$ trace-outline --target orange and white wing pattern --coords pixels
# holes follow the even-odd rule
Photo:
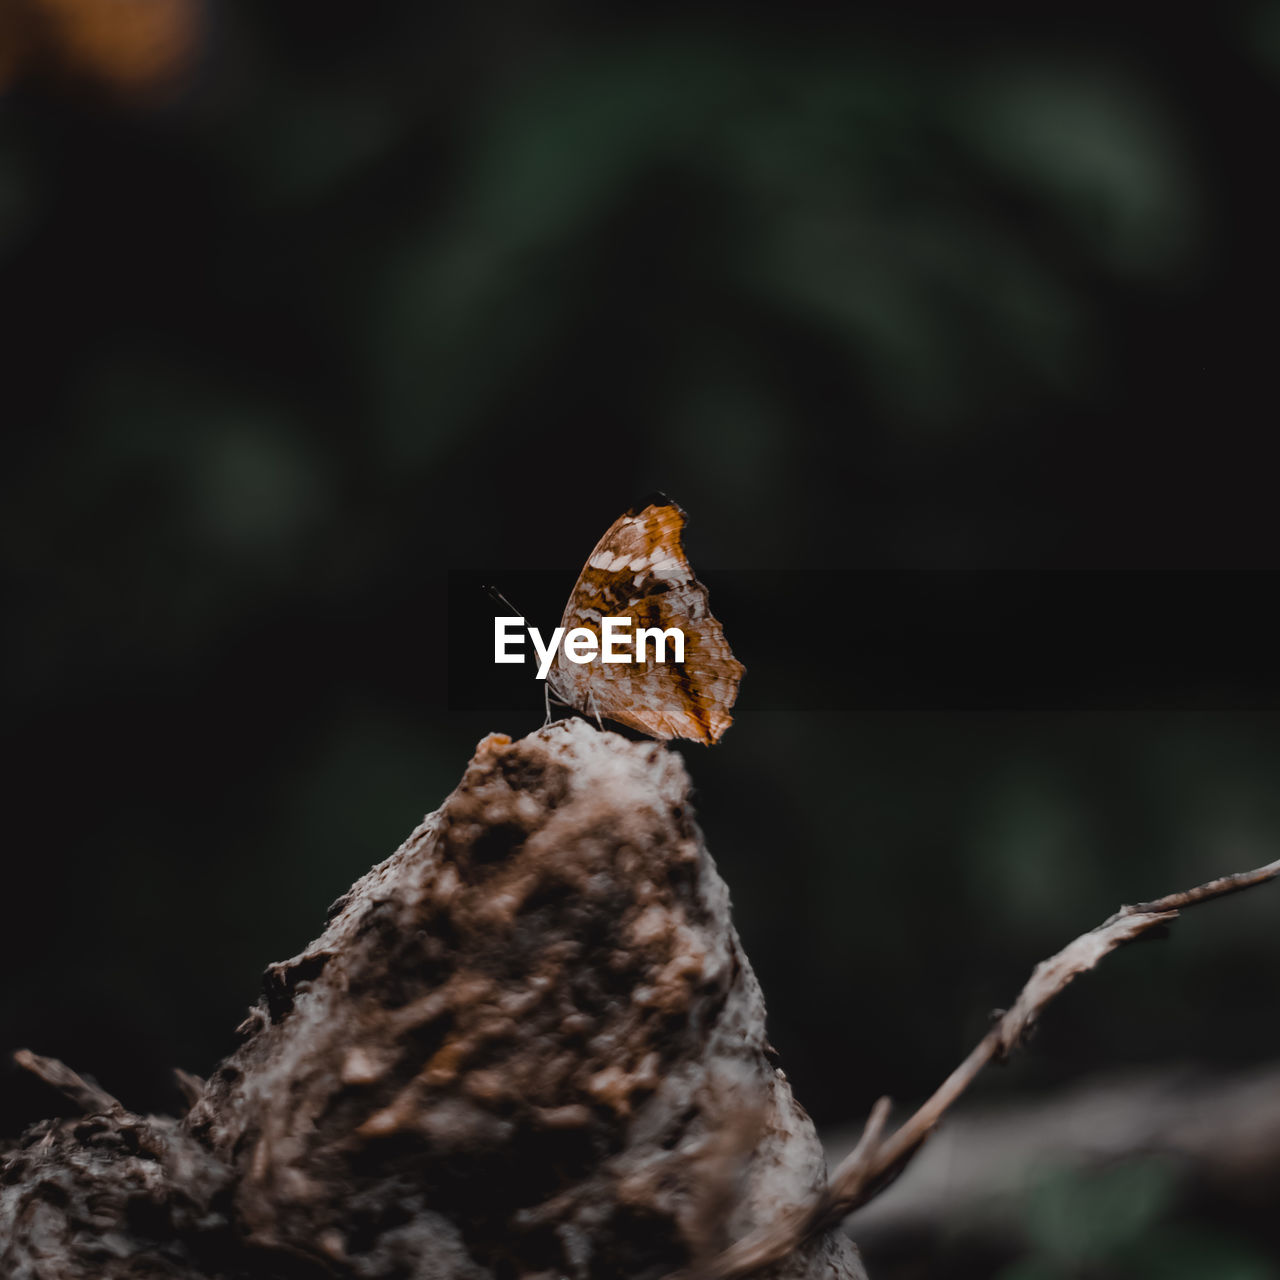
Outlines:
[[[707,589],[697,580],[681,546],[686,514],[677,504],[659,496],[620,517],[603,536],[586,562],[561,619],[566,634],[574,627],[586,627],[600,639],[602,617],[630,617],[634,629],[679,627],[685,635],[684,662],[656,662],[650,649],[643,662],[605,663],[597,659],[581,665],[565,659],[562,647],[558,649],[550,676],[554,695],[584,713],[606,717],[658,739],[686,738],[709,745],[717,743],[732,722],[731,710],[745,669],[733,656],[718,620],[710,612]]]

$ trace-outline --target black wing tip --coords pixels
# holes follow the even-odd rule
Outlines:
[[[637,515],[649,507],[672,507],[682,516],[688,515],[680,504],[661,491],[654,490],[630,508],[626,514],[630,516]]]

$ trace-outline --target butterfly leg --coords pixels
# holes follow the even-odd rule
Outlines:
[[[551,698],[549,682],[544,681],[544,694],[545,716],[542,728],[549,726],[552,722]]]
[[[603,732],[603,726],[602,721],[594,695],[594,691],[588,690],[588,696],[591,713],[594,717],[598,728]]]

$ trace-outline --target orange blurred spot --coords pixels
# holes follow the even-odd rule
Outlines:
[[[28,74],[101,90],[133,100],[153,98],[178,87],[197,50],[203,26],[200,0],[0,0],[0,90]]]

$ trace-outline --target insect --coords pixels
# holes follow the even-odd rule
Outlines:
[[[580,626],[594,633],[599,642],[602,618],[629,617],[635,628],[679,628],[684,634],[683,661],[655,661],[653,654],[636,663],[574,662],[558,649],[548,679],[548,693],[562,703],[598,718],[605,717],[661,740],[684,738],[710,745],[717,743],[732,722],[731,711],[745,667],[734,658],[718,620],[710,612],[707,589],[696,577],[683,551],[682,538],[687,513],[664,495],[656,495],[618,518],[593,549],[567,602],[562,621],[565,634]]]

